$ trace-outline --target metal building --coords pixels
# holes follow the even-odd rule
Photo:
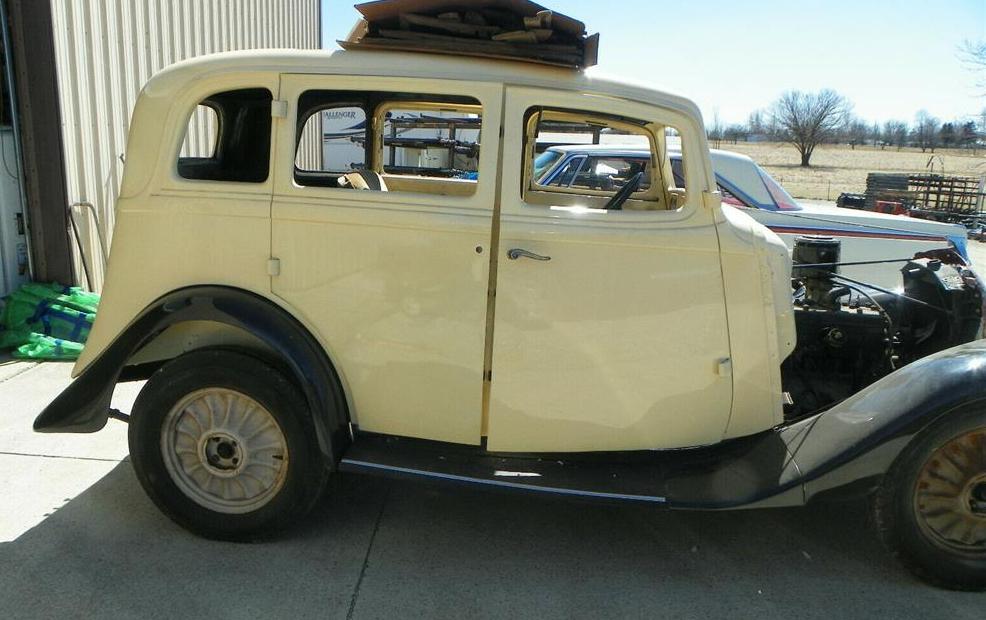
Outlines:
[[[53,30],[68,200],[78,231],[78,242],[72,241],[77,282],[96,291],[102,286],[104,264],[103,253],[112,245],[113,209],[123,167],[123,158],[132,108],[144,83],[156,72],[170,64],[194,56],[221,51],[257,48],[320,48],[320,0],[51,0]],[[196,131],[207,132],[208,126],[201,126]]]

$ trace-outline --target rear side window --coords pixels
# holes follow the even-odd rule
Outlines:
[[[342,104],[327,107],[310,113],[302,128],[297,149],[295,165],[297,170],[307,172],[346,173],[366,168],[366,151],[364,147],[367,123],[366,111],[362,106]]]
[[[182,178],[197,180],[256,183],[263,183],[269,175],[271,128],[271,92],[265,88],[233,90],[215,94],[200,102],[191,115],[177,162],[177,172]]]

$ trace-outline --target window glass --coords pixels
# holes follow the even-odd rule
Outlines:
[[[550,169],[563,155],[562,151],[551,150],[547,150],[536,156],[533,166],[533,178],[540,182],[544,176]]]
[[[366,167],[366,150],[365,146],[366,126],[366,114],[362,107],[348,105],[314,111],[303,124],[296,154],[295,166],[298,170],[309,171],[346,173]]]
[[[758,166],[758,171],[770,195],[779,210],[800,210],[800,207],[791,195],[764,170]]]
[[[271,92],[260,88],[229,91],[213,95],[201,102],[191,114],[177,161],[177,172],[184,179],[263,183],[269,175],[271,129]]]
[[[545,185],[559,187],[570,187],[586,159],[584,156],[572,156],[565,161],[556,173],[549,178],[542,179],[541,183]]]
[[[717,183],[717,187],[721,194],[721,199],[723,203],[735,206],[744,207],[752,207],[752,205],[747,204],[735,195],[727,188],[720,183]]]
[[[621,156],[597,156],[588,158],[577,174],[570,187],[578,187],[608,191],[614,191],[620,189],[624,184],[638,173],[642,173],[638,186],[638,191],[645,191],[649,186],[650,156],[643,154],[639,157]]]

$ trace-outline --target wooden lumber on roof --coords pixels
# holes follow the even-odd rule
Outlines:
[[[576,68],[584,68],[596,64],[598,53],[598,34],[588,36],[582,22],[527,0],[379,0],[356,5],[363,17],[346,40],[338,43],[345,49],[381,49],[414,51],[518,60]]]

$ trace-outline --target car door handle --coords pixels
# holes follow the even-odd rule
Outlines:
[[[507,251],[507,257],[511,260],[515,260],[522,257],[540,261],[547,261],[551,260],[551,256],[540,255],[530,251],[520,248],[513,248]]]

